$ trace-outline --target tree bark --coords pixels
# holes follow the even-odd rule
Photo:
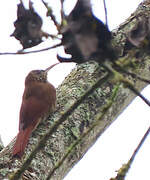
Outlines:
[[[1,137],[0,135],[0,151],[4,148],[3,141],[2,143]]]
[[[95,62],[87,62],[76,67],[68,76],[57,90],[57,105],[56,112],[44,119],[44,120],[33,133],[25,152],[25,154],[21,160],[12,158],[11,152],[15,139],[6,147],[0,152],[0,179],[9,179],[13,180],[22,179],[44,180],[48,179],[55,180],[62,180],[67,173],[82,157],[90,147],[94,144],[96,140],[113,122],[124,109],[128,106],[135,96],[128,88],[125,88],[123,84],[114,80],[114,76],[101,67]],[[139,16],[148,16],[150,5],[147,1],[142,2],[138,8],[118,29],[114,31],[113,45],[118,47],[121,59],[125,65],[123,68],[140,76],[149,79],[150,73],[149,69],[150,65],[150,57],[148,52],[148,48],[138,48],[132,47],[129,53],[125,54],[124,53],[126,39],[126,35],[136,24]],[[136,79],[129,78],[134,81],[134,85],[140,92],[147,84]]]

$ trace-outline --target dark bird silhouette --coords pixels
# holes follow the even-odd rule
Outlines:
[[[13,157],[17,157],[21,158],[24,152],[24,150],[28,142],[30,136],[33,130],[36,128],[43,116],[48,114],[49,113],[54,111],[56,103],[56,92],[55,88],[52,84],[47,81],[47,72],[58,63],[57,63],[44,70],[34,70],[30,72],[27,76],[25,80],[25,89],[23,94],[22,103],[20,111],[19,124],[19,132],[17,136],[16,141],[13,148]]]
[[[81,63],[85,62],[89,60],[94,60],[98,61],[98,62],[102,60],[107,59],[113,60],[115,57],[115,52],[111,45],[112,34],[111,33],[106,25],[100,20],[93,15],[90,0],[78,0],[76,5],[72,11],[66,19],[67,23],[67,25],[62,28],[62,36],[63,34],[62,43],[64,45],[65,53],[72,55],[72,58],[64,58],[58,55],[57,57],[60,62],[70,62]]]
[[[34,10],[33,5],[32,7],[32,2],[29,0],[29,9],[25,9],[24,4],[23,6],[22,0],[19,5],[18,3],[17,15],[17,19],[14,23],[15,29],[11,36],[13,36],[18,40],[19,40],[23,47],[23,49],[29,48],[37,45],[41,43],[42,42],[42,38],[43,36],[47,37],[46,33],[44,33],[41,29],[43,23],[41,18]]]

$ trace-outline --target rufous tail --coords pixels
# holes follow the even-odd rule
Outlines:
[[[33,128],[31,126],[23,130],[19,131],[18,135],[17,136],[16,141],[14,145],[12,155],[13,153],[13,157],[16,157],[21,158],[24,152],[26,146],[28,142],[30,134],[31,134]]]

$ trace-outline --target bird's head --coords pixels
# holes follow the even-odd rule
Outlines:
[[[27,76],[25,82],[25,84],[27,84],[34,81],[41,82],[47,82],[47,75],[48,71],[54,67],[56,65],[60,63],[56,63],[52,65],[51,66],[44,70],[32,70]]]

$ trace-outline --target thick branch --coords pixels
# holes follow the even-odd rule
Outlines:
[[[22,160],[12,159],[11,154],[11,149],[13,145],[12,141],[9,146],[3,149],[0,155],[0,179],[3,179],[7,177],[10,179],[18,179],[22,172],[23,176],[29,179],[42,179],[61,180],[66,174],[81,158],[97,139],[105,130],[128,105],[135,96],[130,90],[126,88],[120,83],[112,80],[113,76],[93,62],[89,62],[76,67],[57,90],[57,107],[56,112],[41,123],[35,131],[30,139],[30,141]],[[125,54],[125,62],[131,62],[125,68],[136,74],[148,79],[150,76],[149,68],[150,64],[150,58],[147,49],[140,49],[132,48],[130,51],[132,58],[130,54]],[[124,47],[124,43],[126,39],[125,33],[129,31],[135,24],[139,13],[145,15],[149,13],[149,9],[141,4],[137,11],[123,24],[115,32],[114,44],[119,45],[120,52],[123,52]],[[134,83],[135,87],[139,90],[143,89],[147,84],[135,79]],[[131,66],[133,60],[136,66]]]

